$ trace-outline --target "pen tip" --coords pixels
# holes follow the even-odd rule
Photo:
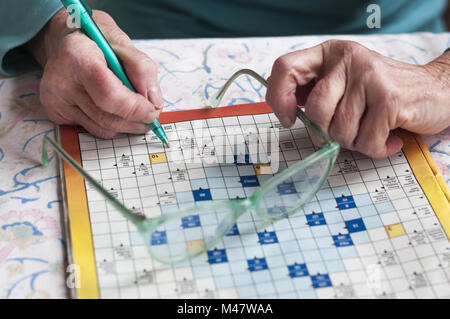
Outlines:
[[[170,146],[168,142],[165,142],[164,145],[166,148],[170,148]]]

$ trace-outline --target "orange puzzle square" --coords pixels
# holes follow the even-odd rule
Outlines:
[[[149,154],[149,158],[151,162],[151,164],[166,163],[167,161],[166,154],[164,153],[152,153],[154,154]]]
[[[385,226],[385,229],[389,237],[391,238],[403,235],[405,234],[405,231],[401,223],[396,223],[398,224],[394,224]]]
[[[270,164],[253,164],[256,175],[265,175],[272,174],[272,170]]]
[[[199,239],[201,240],[196,240],[186,241],[186,250],[190,253],[195,253],[204,249],[204,240]]]

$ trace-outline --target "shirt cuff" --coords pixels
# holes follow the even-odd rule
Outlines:
[[[33,38],[62,7],[61,0],[42,0],[38,1],[32,0],[14,0],[13,2],[5,1],[0,1],[0,74],[7,76],[13,76],[37,69],[40,67],[34,59],[22,46]]]

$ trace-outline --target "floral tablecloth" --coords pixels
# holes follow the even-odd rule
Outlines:
[[[41,74],[37,72],[14,78],[0,80],[0,298],[64,298],[68,296],[66,285],[66,244],[62,222],[62,210],[59,173],[56,160],[52,160],[50,167],[44,170],[40,164],[42,138],[47,135],[54,136],[55,126],[48,119],[39,102],[39,86]],[[270,73],[273,61],[279,56],[288,52],[312,46],[331,38],[354,40],[389,57],[411,63],[424,64],[439,56],[450,44],[450,33],[437,34],[386,35],[382,36],[341,36],[335,37],[321,36],[272,38],[256,38],[136,41],[137,46],[159,63],[159,78],[163,92],[167,111],[201,107],[206,106],[209,96],[218,90],[232,73],[241,68],[250,68],[267,77]],[[447,184],[450,185],[450,128],[440,133],[423,137]],[[261,85],[247,77],[242,77],[232,88],[223,103],[227,105],[241,103],[258,102],[264,99],[265,93]]]

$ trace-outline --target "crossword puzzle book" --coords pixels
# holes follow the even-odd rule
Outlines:
[[[167,265],[151,259],[134,225],[129,222],[77,173],[64,162],[62,168],[67,236],[70,262],[77,265],[78,282],[71,294],[79,298],[450,298],[450,209],[447,190],[440,180],[432,159],[420,138],[405,131],[396,132],[404,141],[404,150],[386,159],[374,160],[355,152],[342,150],[326,183],[308,204],[291,216],[272,223],[262,223],[253,212],[243,215],[228,234],[212,250],[182,263]],[[244,156],[244,162],[237,163],[232,151],[239,135],[243,141],[248,130],[257,136],[262,127],[279,129],[279,171],[288,167],[316,151],[307,131],[299,119],[292,128],[284,130],[265,102],[227,107],[162,113],[160,120],[170,140],[171,148],[165,149],[151,132],[145,136],[122,135],[110,140],[97,139],[77,127],[59,127],[59,139],[64,149],[107,189],[127,207],[147,217],[156,217],[169,214],[183,205],[196,205],[208,201],[249,197],[266,179],[276,174],[265,161],[254,162],[251,156]],[[231,155],[235,162],[174,162],[174,154],[202,156],[206,146],[209,155],[220,156]],[[182,221],[183,232],[201,232],[203,226],[198,216],[187,216]],[[163,249],[168,240],[162,231],[152,237],[151,244]],[[281,196],[299,192],[292,183],[278,190]],[[197,140],[198,126],[202,126],[202,140]]]

